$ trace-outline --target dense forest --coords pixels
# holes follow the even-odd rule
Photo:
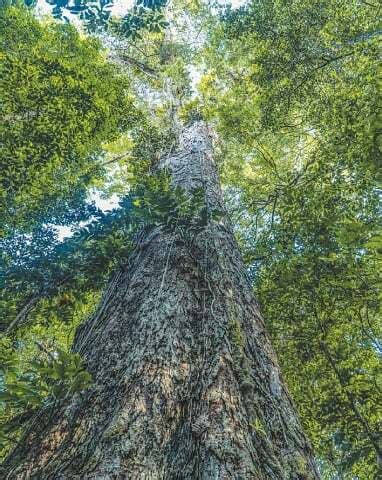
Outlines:
[[[381,4],[373,0],[250,0],[233,4],[203,0],[45,0],[0,0],[0,241],[1,245],[0,354],[0,478],[14,479],[148,479],[369,480],[382,478],[381,270],[382,262],[380,120],[379,48]]]

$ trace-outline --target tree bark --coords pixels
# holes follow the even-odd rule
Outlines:
[[[191,238],[188,232],[156,226],[144,228],[127,266],[113,276],[95,315],[77,331],[74,349],[83,355],[95,383],[89,389],[41,410],[22,440],[3,465],[5,477],[12,479],[257,479],[319,479],[310,449],[285,386],[227,217],[216,218],[210,213],[217,210],[225,212],[207,126],[197,122],[182,132],[179,150],[160,161],[159,168],[170,169],[173,184],[189,191],[196,187],[202,188],[208,214],[205,226]]]

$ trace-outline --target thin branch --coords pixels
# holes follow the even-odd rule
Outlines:
[[[29,314],[37,304],[42,297],[42,293],[40,293],[30,296],[14,319],[10,324],[6,330],[5,333],[9,335],[13,330],[21,324],[25,322]]]
[[[124,152],[124,153],[113,158],[107,161],[100,163],[99,166],[103,166],[108,165],[112,163],[116,162],[125,157],[129,155],[131,153],[129,152]]]
[[[144,63],[124,54],[119,54],[119,59],[131,66],[152,77],[158,79],[159,77],[157,72],[151,67]]]

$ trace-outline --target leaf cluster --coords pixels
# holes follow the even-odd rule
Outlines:
[[[135,215],[148,225],[162,226],[164,230],[172,231],[177,230],[181,232],[191,234],[195,234],[206,226],[207,222],[207,212],[204,199],[204,192],[202,188],[195,188],[190,193],[177,186],[172,186],[170,173],[166,171],[162,171],[157,174],[146,176],[143,180],[137,187],[133,195],[133,203],[136,208]]]
[[[23,364],[20,360],[21,345],[13,344],[8,338],[2,338],[0,352],[1,358],[0,409],[0,417],[2,421],[0,431],[0,451],[5,454],[11,441],[16,438],[18,433],[25,423],[31,420],[36,411],[37,407],[47,406],[59,401],[65,397],[82,391],[91,385],[91,376],[86,370],[79,354],[68,352],[58,347],[53,351],[47,349],[42,343],[37,343],[38,348],[34,351],[34,355]]]
[[[113,140],[133,122],[138,120],[138,114],[133,102],[128,79],[106,61],[98,43],[88,38],[81,38],[75,28],[69,25],[48,24],[44,25],[24,9],[6,8],[0,10],[0,87],[2,94],[0,121],[1,187],[0,192],[0,209],[3,233],[12,228],[24,228],[32,223],[31,218],[40,216],[53,210],[57,202],[70,201],[74,194],[100,182],[104,170],[99,161],[103,142]]]

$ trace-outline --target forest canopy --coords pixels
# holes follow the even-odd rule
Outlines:
[[[140,231],[150,224],[181,228],[192,221],[192,231],[197,233],[204,215],[200,191],[191,200],[180,190],[172,189],[166,174],[153,176],[154,162],[175,149],[178,126],[202,120],[214,129],[214,147],[226,202],[235,234],[289,389],[316,456],[322,479],[377,479],[382,460],[381,359],[381,268],[382,264],[380,127],[379,118],[380,90],[378,82],[380,6],[375,2],[349,0],[293,1],[252,0],[238,7],[196,1],[138,2],[120,14],[113,14],[113,2],[47,2],[54,7],[46,16],[32,3],[0,2],[0,205],[1,225],[0,454],[6,457],[42,404],[51,404],[86,388],[93,382],[79,354],[70,350],[76,329],[94,311],[111,274],[126,266]]]

